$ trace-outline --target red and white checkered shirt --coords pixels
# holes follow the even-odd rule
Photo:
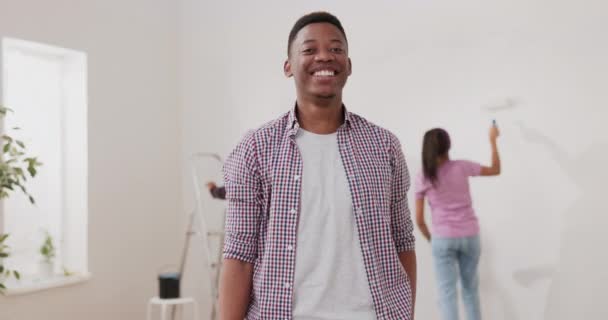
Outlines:
[[[293,289],[298,218],[301,205],[302,160],[295,139],[299,125],[293,109],[281,117],[247,134],[227,159],[224,170],[228,204],[224,258],[245,261],[254,264],[253,289],[246,319],[292,319]],[[363,118],[345,110],[345,122],[337,131],[338,145],[350,188],[366,273],[377,319],[411,319],[412,295],[408,277],[401,264],[397,253],[414,249],[413,227],[408,206],[406,194],[409,188],[410,179],[399,141],[392,133],[369,122]]]

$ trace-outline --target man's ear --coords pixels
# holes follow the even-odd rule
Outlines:
[[[291,69],[291,65],[289,61],[290,60],[286,60],[284,64],[284,73],[286,77],[292,77],[293,75],[293,73]]]
[[[352,73],[352,62],[350,58],[348,58],[348,75],[350,76]]]

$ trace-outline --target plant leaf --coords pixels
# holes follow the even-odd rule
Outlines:
[[[37,171],[33,165],[31,164],[30,164],[27,169],[31,177],[35,177],[35,176],[37,172]]]

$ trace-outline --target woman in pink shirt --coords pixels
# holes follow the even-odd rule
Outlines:
[[[443,320],[458,320],[457,288],[456,287],[459,277],[461,281],[464,306],[469,320],[480,320],[481,316],[478,289],[478,274],[477,269],[481,250],[478,221],[472,206],[468,178],[472,176],[491,176],[500,174],[500,161],[496,143],[499,132],[497,126],[491,126],[489,134],[492,151],[492,165],[488,167],[466,160],[451,160],[449,156],[450,138],[446,131],[438,128],[427,131],[424,135],[422,157],[423,171],[417,177],[415,186],[416,192],[416,222],[423,236],[431,242],[438,287],[440,309]],[[424,221],[424,198],[428,200],[431,209],[432,235]]]

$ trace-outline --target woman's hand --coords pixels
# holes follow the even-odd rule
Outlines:
[[[497,126],[493,124],[489,131],[489,137],[491,142],[494,143],[495,143],[500,134],[500,132]]]

